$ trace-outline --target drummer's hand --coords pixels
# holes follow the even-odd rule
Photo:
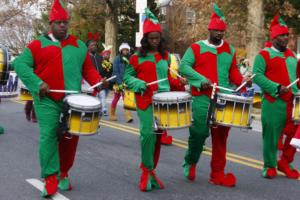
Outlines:
[[[108,82],[106,77],[105,76],[102,80],[103,84],[102,82],[101,88],[108,88],[109,86],[109,82]]]
[[[180,78],[179,80],[182,85],[187,85],[188,83],[187,79],[185,78]]]
[[[245,76],[242,81],[242,83],[247,82],[246,86],[249,87],[253,86],[252,85],[252,81],[250,73],[249,75]]]
[[[49,92],[49,87],[47,83],[43,82],[40,86],[39,96],[42,97],[44,97],[46,94],[47,93]]]
[[[288,92],[289,89],[285,86],[281,85],[280,84],[279,94],[283,94],[287,92]]]
[[[205,90],[211,88],[212,87],[212,83],[211,80],[208,80],[208,82],[205,82],[201,83],[201,90]]]
[[[147,88],[146,82],[144,81],[140,81],[136,83],[136,85],[139,91],[138,92],[143,94],[145,92]]]

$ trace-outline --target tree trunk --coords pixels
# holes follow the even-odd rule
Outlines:
[[[247,36],[248,44],[246,50],[247,48],[247,56],[250,61],[251,66],[253,65],[254,59],[259,50],[263,47],[264,39],[264,35],[263,31],[264,25],[263,2],[263,0],[249,0],[248,7],[248,25]]]
[[[117,2],[116,0],[111,0],[113,7],[113,9],[111,8],[107,5],[106,12],[105,31],[105,45],[111,45],[112,47],[111,52],[111,60],[116,56],[117,34],[117,4],[116,6]]]

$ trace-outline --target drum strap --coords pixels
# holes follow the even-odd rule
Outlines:
[[[66,134],[68,130],[68,126],[67,121],[69,117],[69,113],[68,112],[70,108],[70,106],[65,102],[64,102],[61,115],[60,114],[59,124],[56,132],[57,134],[58,142],[64,135],[65,134]]]

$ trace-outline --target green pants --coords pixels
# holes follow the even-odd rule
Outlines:
[[[289,125],[293,126],[291,119],[292,102],[288,103],[280,99],[276,100],[272,103],[265,99],[263,99],[262,104],[262,119],[261,117],[262,125],[263,146],[264,168],[272,168],[277,166],[277,147],[279,138],[285,126],[289,126]],[[283,153],[281,157],[289,162],[291,162],[293,159],[295,151],[289,144],[284,145]],[[286,136],[285,143],[288,143],[293,136],[293,128],[288,135],[286,132]]]
[[[140,134],[141,156],[141,161],[144,166],[148,169],[151,170],[155,168],[159,159],[160,151],[160,134],[155,134],[153,128],[153,114],[152,105],[151,105],[145,110],[137,109],[137,113],[140,121]]]
[[[63,103],[61,102],[56,102],[47,97],[41,99],[38,101],[34,100],[34,105],[39,125],[40,131],[39,154],[41,169],[41,177],[45,178],[45,177],[59,172],[59,162],[58,141],[56,132],[58,125],[60,116]]]
[[[189,164],[195,164],[198,162],[200,155],[201,154],[203,150],[203,146],[207,137],[209,136],[209,127],[208,127],[206,122],[209,103],[209,97],[205,95],[201,95],[203,96],[195,96],[193,97],[192,108],[193,124],[189,129],[190,137],[189,135],[188,144],[188,149],[186,152],[185,158],[185,162]]]

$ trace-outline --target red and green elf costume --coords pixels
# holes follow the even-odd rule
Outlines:
[[[43,82],[47,83],[50,89],[61,90],[72,90],[81,91],[81,84],[82,78],[86,79],[91,85],[98,83],[101,79],[92,63],[85,44],[73,35],[67,35],[66,39],[59,41],[50,38],[49,35],[44,35],[31,42],[20,56],[14,60],[14,65],[15,69],[20,78],[33,96],[35,109],[40,130],[39,154],[41,169],[41,175],[45,180],[46,184],[42,195],[46,196],[54,194],[58,188],[65,190],[70,190],[71,186],[68,177],[68,172],[72,166],[74,161],[78,140],[78,136],[73,136],[71,140],[64,137],[58,141],[56,132],[59,122],[60,115],[62,111],[63,103],[64,93],[48,93],[46,97],[40,98],[39,96],[40,86]],[[55,0],[49,16],[49,22],[60,21],[66,21],[70,18],[61,1]]]
[[[291,118],[292,114],[293,100],[293,94],[297,93],[298,91],[297,85],[293,85],[290,90],[286,93],[278,95],[281,85],[287,86],[296,79],[296,69],[298,60],[293,52],[288,49],[283,52],[278,51],[274,46],[262,49],[256,57],[254,63],[253,72],[255,75],[254,82],[261,87],[264,95],[262,101],[262,113],[263,143],[264,168],[262,172],[262,175],[267,178],[272,178],[276,176],[276,167],[285,174],[289,178],[297,179],[299,177],[299,173],[290,165],[294,158],[295,148],[290,145],[290,142],[295,133],[297,127],[294,124]],[[280,35],[289,33],[287,26],[279,16],[275,16],[271,24],[270,31],[271,38],[273,39]],[[282,132],[286,135],[286,137],[279,161],[277,163],[277,145],[279,137]]]
[[[295,134],[290,143],[293,146],[300,152],[300,126],[298,126],[298,127]],[[297,69],[297,78],[300,78],[300,62],[298,62]],[[298,89],[300,85],[300,82],[298,82]]]
[[[179,84],[179,80],[171,78],[168,67],[170,62],[169,53],[166,52],[165,58],[160,53],[152,54],[147,54],[146,57],[142,57],[137,54],[132,55],[126,68],[123,80],[129,89],[135,92],[135,96],[137,107],[137,113],[140,120],[140,132],[141,154],[141,163],[140,167],[142,171],[140,182],[140,191],[148,191],[153,189],[151,188],[164,188],[163,184],[157,177],[154,171],[157,165],[159,158],[161,145],[160,140],[161,134],[154,134],[153,121],[152,98],[154,92],[165,92],[170,91],[170,84],[174,85]],[[144,22],[143,29],[145,35],[151,32],[162,32],[159,22],[149,9],[146,9],[147,18]],[[169,78],[169,81],[165,81],[154,84],[147,87],[146,84],[147,83],[162,79]]]
[[[239,86],[242,82],[243,78],[237,67],[235,49],[224,40],[218,47],[210,44],[208,40],[200,40],[189,47],[183,57],[181,63],[179,71],[187,78],[190,85],[193,100],[192,107],[194,124],[189,129],[190,135],[188,141],[188,149],[186,153],[183,166],[184,168],[184,174],[189,180],[194,181],[196,177],[196,165],[203,150],[203,146],[207,137],[209,136],[209,128],[206,121],[212,89],[200,90],[201,84],[208,81],[208,79],[220,86],[228,88],[232,88],[232,83]],[[224,174],[224,171],[226,163],[226,149],[227,139],[230,127],[218,126],[210,129],[212,138],[212,153],[211,166],[210,183],[231,187],[236,184],[235,176],[231,173]],[[225,18],[221,11],[215,3],[214,8],[208,28],[210,30],[218,30],[225,31],[226,29]],[[225,91],[221,90],[217,90],[217,92],[227,93]]]

